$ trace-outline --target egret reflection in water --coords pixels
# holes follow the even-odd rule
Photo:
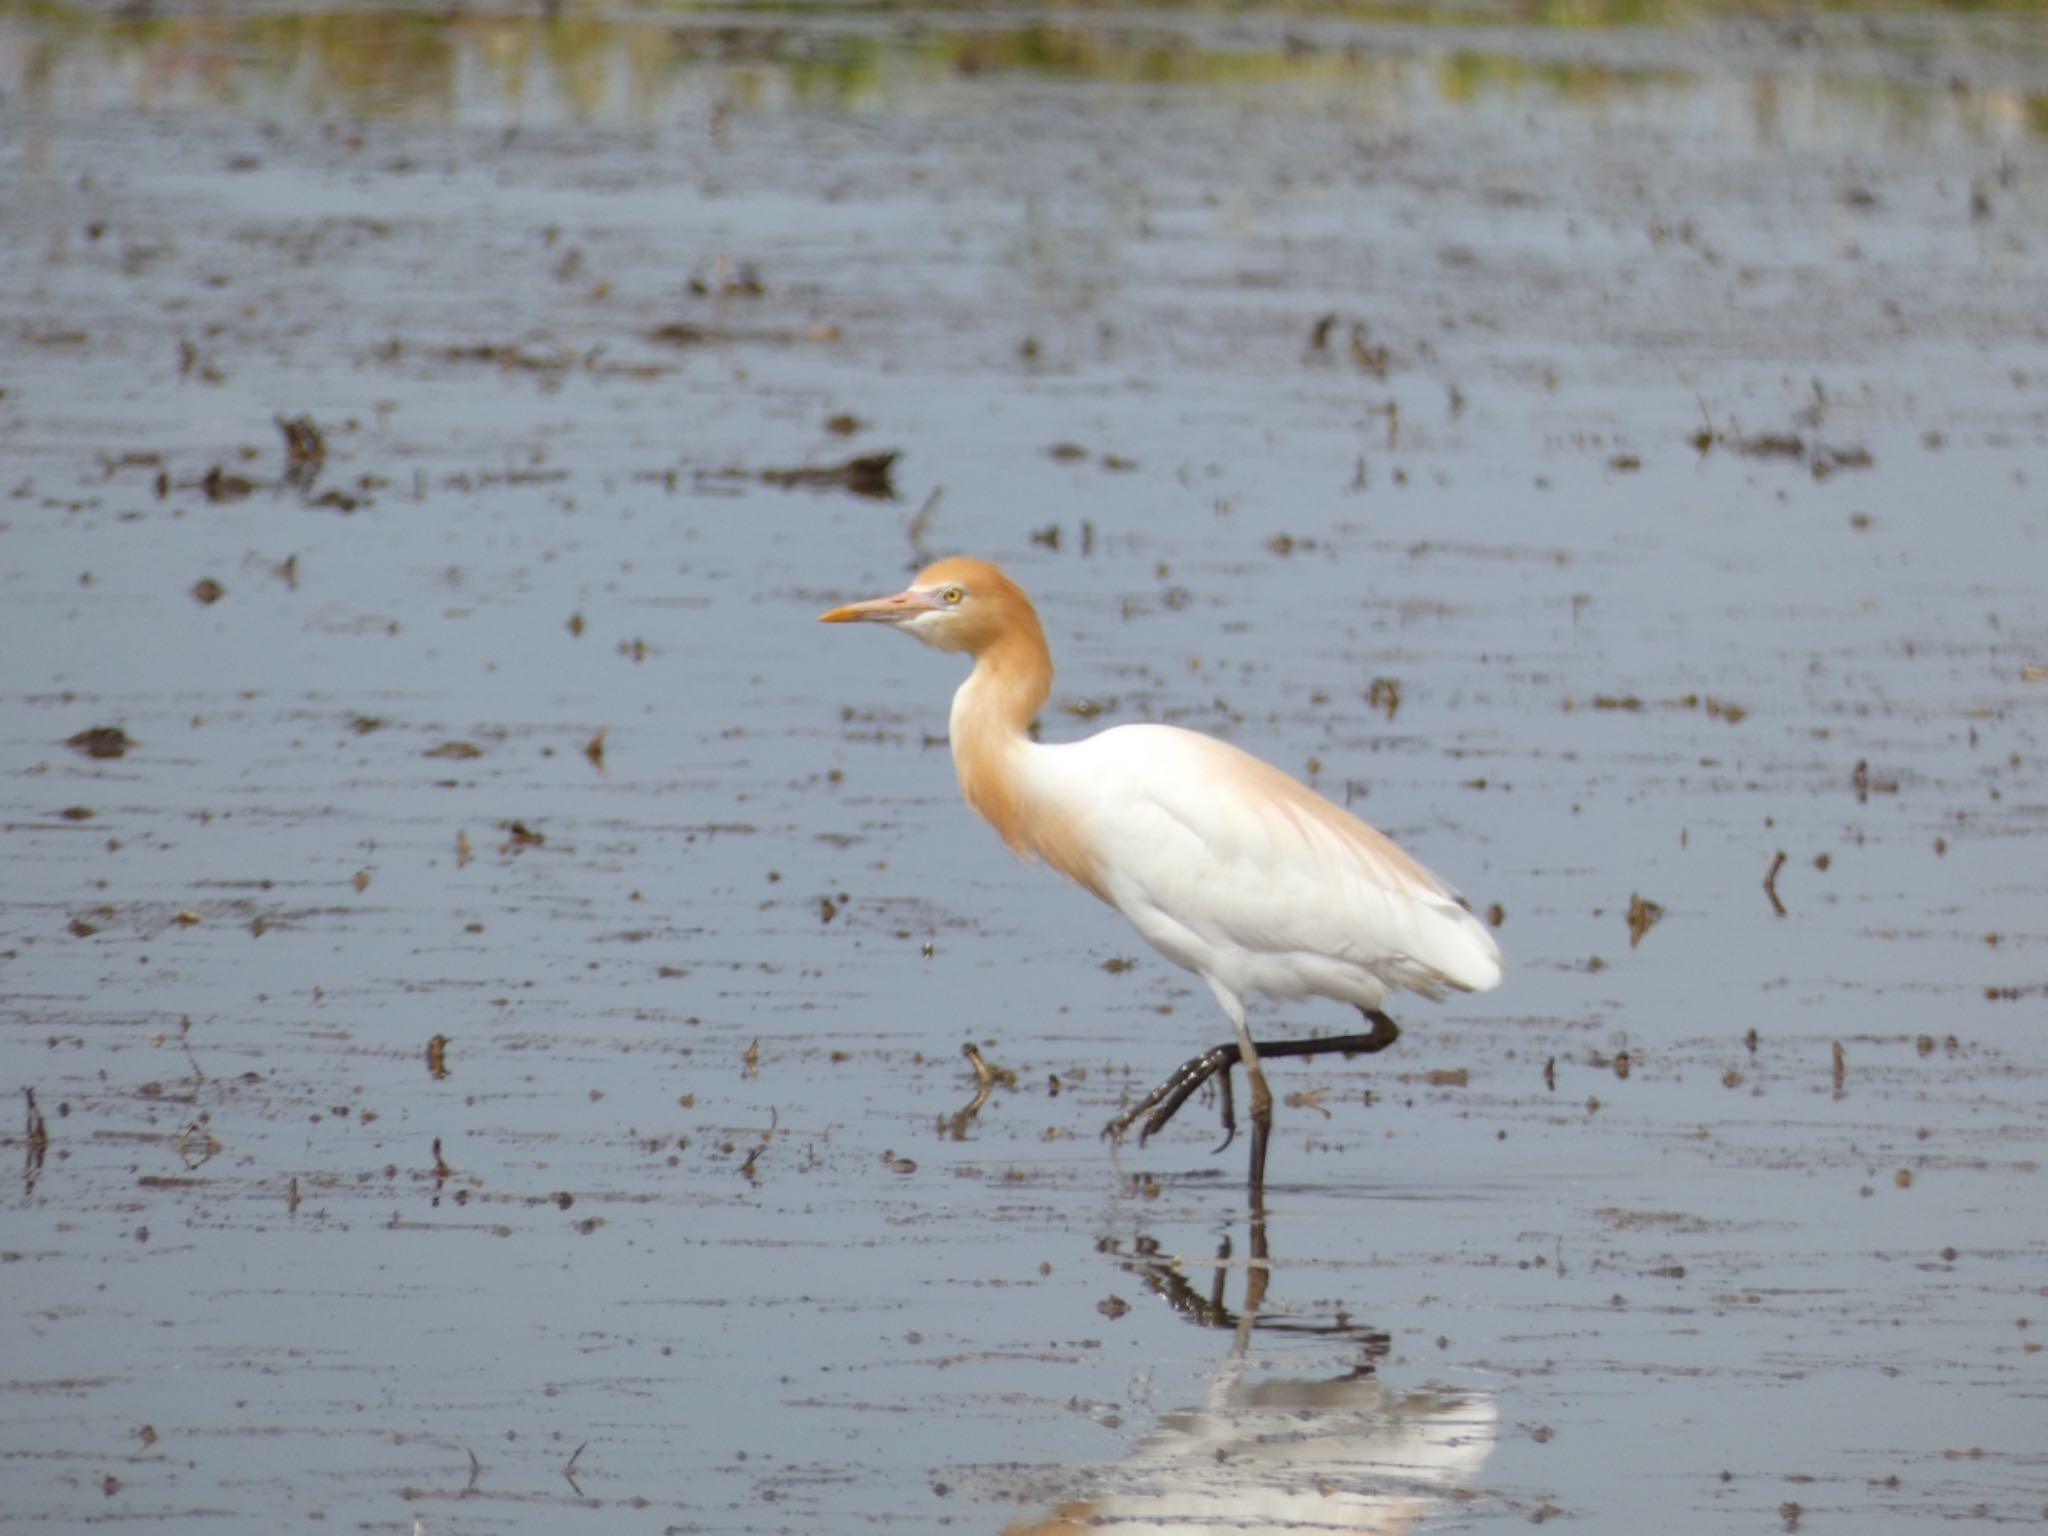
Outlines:
[[[1496,1445],[1499,1410],[1490,1395],[1465,1388],[1426,1386],[1405,1389],[1380,1379],[1376,1368],[1390,1345],[1386,1334],[1339,1317],[1327,1322],[1260,1313],[1271,1272],[1262,1223],[1255,1223],[1244,1307],[1234,1314],[1222,1304],[1222,1282],[1232,1267],[1227,1238],[1217,1259],[1215,1291],[1204,1297],[1189,1284],[1179,1261],[1143,1252],[1128,1265],[1154,1292],[1198,1323],[1231,1330],[1232,1341],[1200,1405],[1167,1412],[1123,1462],[1081,1476],[1082,1491],[1060,1502],[1046,1519],[1013,1525],[1005,1536],[1049,1536],[1108,1528],[1131,1532],[1205,1531],[1394,1533],[1409,1529],[1471,1485]],[[1358,1348],[1356,1363],[1340,1375],[1311,1379],[1263,1374],[1251,1346],[1260,1332],[1348,1339]]]

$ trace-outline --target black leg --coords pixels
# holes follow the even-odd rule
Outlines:
[[[1204,1052],[1182,1064],[1131,1109],[1110,1122],[1103,1134],[1114,1141],[1120,1141],[1129,1128],[1143,1118],[1139,1144],[1164,1127],[1192,1094],[1213,1077],[1219,1085],[1225,1138],[1217,1152],[1228,1146],[1236,1131],[1229,1070],[1241,1057],[1236,1040]],[[1302,1040],[1259,1041],[1254,1044],[1258,1058],[1308,1056],[1336,1052],[1346,1056],[1377,1053],[1393,1045],[1399,1037],[1400,1027],[1382,1011],[1360,1009],[1373,1028],[1367,1033]]]
[[[1105,1129],[1104,1135],[1114,1141],[1120,1141],[1131,1125],[1149,1113],[1156,1111],[1157,1124],[1148,1123],[1141,1133],[1140,1144],[1168,1120],[1191,1095],[1220,1070],[1225,1074],[1218,1081],[1224,1092],[1226,1145],[1235,1128],[1234,1115],[1230,1105],[1228,1068],[1240,1059],[1239,1045],[1234,1041],[1213,1048],[1183,1063],[1132,1108],[1112,1121]]]

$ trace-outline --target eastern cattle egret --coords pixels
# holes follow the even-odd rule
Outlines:
[[[1040,621],[1026,594],[993,563],[954,557],[929,565],[903,593],[833,608],[823,622],[884,622],[942,651],[969,653],[975,663],[950,708],[951,748],[964,798],[1020,858],[1045,862],[1121,912],[1162,955],[1205,979],[1233,1026],[1235,1039],[1190,1060],[1107,1130],[1115,1138],[1146,1115],[1140,1141],[1162,1126],[1201,1082],[1241,1060],[1250,1084],[1252,1124],[1250,1189],[1261,1192],[1273,1105],[1259,1057],[1384,1050],[1400,1033],[1380,1005],[1398,987],[1427,995],[1492,988],[1502,975],[1495,939],[1446,885],[1380,832],[1270,765],[1223,741],[1178,727],[1126,724],[1070,744],[1038,744],[1027,732],[1050,695],[1053,667]],[[1355,1004],[1371,1026],[1368,1033],[1300,1041],[1255,1042],[1246,1024],[1245,998],[1254,991],[1280,999],[1321,996]]]

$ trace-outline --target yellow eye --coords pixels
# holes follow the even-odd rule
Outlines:
[[[941,594],[941,600],[948,605],[956,605],[963,601],[965,596],[964,590],[956,585],[944,589]]]

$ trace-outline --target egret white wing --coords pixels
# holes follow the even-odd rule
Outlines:
[[[1284,995],[1335,994],[1375,1007],[1388,986],[1435,994],[1447,987],[1484,990],[1500,980],[1501,958],[1491,935],[1459,902],[1454,892],[1389,838],[1269,764],[1213,738],[1172,727],[1134,724],[1031,755],[1034,794],[1067,819],[1105,873],[1105,894],[1170,958],[1234,987]]]

